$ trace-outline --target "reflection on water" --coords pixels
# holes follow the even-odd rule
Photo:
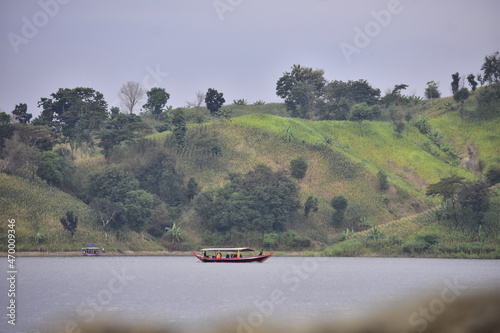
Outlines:
[[[15,328],[1,322],[1,332],[22,332],[35,331],[54,322],[58,323],[58,332],[79,332],[86,325],[94,325],[102,318],[112,318],[116,321],[130,320],[135,323],[157,323],[162,327],[176,327],[207,331],[207,323],[213,324],[222,321],[241,332],[254,331],[275,322],[281,322],[282,327],[291,321],[321,321],[331,318],[352,318],[359,315],[365,316],[386,306],[396,309],[408,308],[405,315],[399,315],[415,331],[434,322],[430,317],[458,306],[467,296],[491,288],[500,275],[500,262],[492,260],[410,259],[402,258],[336,258],[302,257],[286,258],[274,257],[264,263],[236,264],[221,264],[201,263],[194,257],[104,257],[18,258],[17,322]],[[7,305],[3,297],[0,306],[5,309]],[[420,307],[430,309],[427,315]],[[431,299],[427,302],[421,300],[424,296]]]

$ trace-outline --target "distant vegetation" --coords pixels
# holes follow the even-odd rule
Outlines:
[[[11,114],[0,113],[0,219],[16,219],[18,248],[22,250],[73,250],[85,243],[100,243],[111,250],[190,250],[202,246],[249,246],[278,250],[305,250],[320,251],[327,255],[366,255],[371,254],[405,256],[500,257],[500,207],[498,184],[500,180],[500,135],[500,80],[498,52],[485,58],[481,74],[467,74],[469,90],[458,72],[451,75],[452,98],[440,98],[439,83],[429,81],[425,97],[403,95],[407,84],[398,84],[384,95],[365,80],[327,82],[323,71],[297,65],[277,79],[276,94],[284,99],[284,104],[238,99],[226,107],[223,93],[211,88],[205,93],[197,92],[195,101],[182,108],[167,106],[170,94],[158,86],[145,92],[136,82],[127,82],[119,91],[126,113],[116,107],[109,108],[102,94],[91,88],[63,88],[39,101],[42,113],[33,120],[24,103],[17,104]],[[4,224],[0,229],[0,240],[6,237]],[[141,114],[132,113],[142,104]]]

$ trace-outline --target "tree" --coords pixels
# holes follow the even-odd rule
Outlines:
[[[66,230],[70,232],[73,239],[75,233],[76,233],[78,222],[78,217],[71,211],[66,211],[66,216],[61,218],[60,221],[63,226],[64,230]]]
[[[475,91],[478,84],[479,83],[475,80],[475,76],[473,74],[469,74],[467,77],[467,79],[472,91]]]
[[[300,181],[301,180],[305,177],[307,171],[308,165],[304,157],[300,157],[290,161],[290,164],[291,176],[295,178]]]
[[[118,94],[119,97],[122,102],[131,115],[135,107],[144,96],[145,92],[143,88],[141,87],[139,83],[132,81],[127,81],[121,88]]]
[[[395,85],[393,89],[390,93],[386,93],[386,94],[381,100],[381,102],[387,106],[391,104],[400,104],[403,100],[401,93],[401,90],[405,90],[408,86],[407,84],[398,84],[400,85]]]
[[[93,177],[87,192],[88,198],[107,198],[113,202],[123,202],[124,199],[127,193],[139,189],[139,182],[124,171],[116,167],[112,167],[102,171]]]
[[[187,186],[187,196],[190,201],[194,199],[194,198],[199,192],[198,184],[195,179],[196,178],[191,177],[188,181]]]
[[[199,91],[197,91],[195,95],[196,95],[196,100],[195,98],[194,102],[186,102],[188,108],[192,107],[199,108],[205,99],[205,95],[203,92]]]
[[[41,157],[41,151],[36,146],[34,141],[23,138],[22,133],[15,131],[11,138],[5,140],[5,146],[3,149],[4,161],[2,171],[33,180],[35,180],[36,172],[40,163]]]
[[[360,135],[361,135],[361,131],[362,121],[365,120],[369,120],[373,118],[373,115],[372,108],[365,102],[357,104],[356,104],[351,107],[349,118],[350,121],[354,121],[358,122],[360,131]]]
[[[490,166],[486,172],[486,179],[488,183],[489,186],[492,186],[498,183],[500,183],[500,165],[496,164],[494,164]]]
[[[157,88],[153,88],[146,93],[148,99],[146,103],[142,106],[146,111],[158,117],[162,113],[167,102],[170,97],[170,94],[166,92],[164,88],[160,88],[156,87]]]
[[[289,218],[300,206],[298,199],[298,189],[294,182],[289,179],[281,172],[273,172],[268,166],[259,165],[244,175],[232,174],[230,182],[224,187],[199,193],[195,201],[195,209],[201,218],[205,227],[209,230],[224,233],[234,231],[257,231],[262,232],[281,231],[285,230],[285,224]]]
[[[23,103],[19,103],[21,104],[17,104],[12,112],[12,113],[17,121],[22,124],[26,124],[29,123],[30,119],[32,118],[32,114],[28,113],[27,112],[27,104]]]
[[[38,166],[37,171],[37,175],[41,178],[49,183],[49,185],[59,186],[62,184],[64,176],[63,173],[65,165],[64,158],[51,151],[45,151],[42,155],[41,162]]]
[[[308,67],[303,67],[300,65],[293,65],[291,72],[285,72],[282,77],[278,79],[276,86],[276,95],[286,100],[284,104],[293,117],[310,118],[314,113],[314,109],[318,99],[322,94],[322,90],[326,83],[323,70],[314,70]]]
[[[5,112],[0,112],[0,125],[10,124],[11,120],[11,116]]]
[[[59,89],[57,93],[50,94],[52,98],[43,98],[39,101],[38,105],[43,107],[42,115],[33,122],[39,125],[46,124],[56,129],[69,142],[72,152],[83,143],[93,145],[93,134],[96,133],[107,118],[107,104],[102,94],[91,88],[78,87],[73,89],[63,88]]]
[[[183,112],[182,109],[178,108],[173,112],[172,123],[172,130],[176,140],[177,144],[177,149],[180,153],[184,148],[185,140],[187,129],[185,117]]]
[[[112,148],[122,142],[127,140],[131,140],[138,136],[137,132],[138,128],[134,127],[134,123],[142,123],[142,118],[134,114],[126,114],[118,113],[106,121],[103,127],[104,127],[98,134],[99,141],[98,146],[102,148],[105,159],[110,159]]]
[[[500,54],[498,50],[490,56],[485,56],[484,62],[481,68],[483,72],[482,78],[483,82],[487,82],[491,84],[495,84],[500,82]]]
[[[457,201],[459,209],[459,216],[463,227],[470,230],[477,231],[479,227],[483,225],[484,213],[490,209],[490,191],[487,184],[479,181],[470,181],[463,184],[460,188],[457,194]]]
[[[452,89],[452,94],[454,94],[459,90],[460,80],[460,76],[458,72],[455,72],[457,73],[451,75],[452,77],[451,87]]]
[[[205,101],[206,105],[210,112],[212,116],[217,116],[219,112],[220,109],[225,102],[225,100],[223,96],[223,93],[219,93],[216,89],[209,88],[207,92],[205,97]]]
[[[339,227],[341,226],[344,219],[345,211],[347,209],[348,203],[347,199],[343,196],[335,196],[330,203],[332,207],[335,211],[332,217],[332,222],[334,226]]]
[[[151,194],[143,190],[133,190],[126,193],[123,199],[123,205],[124,213],[127,224],[133,231],[140,232],[143,230],[146,224],[149,220],[153,212],[154,204],[154,196]]]
[[[449,177],[441,178],[439,182],[431,184],[427,187],[426,195],[431,196],[442,196],[443,202],[450,203],[445,205],[448,207],[448,214],[452,217],[457,227],[458,221],[457,206],[456,202],[458,191],[465,178],[456,175],[452,175]]]
[[[318,210],[318,201],[317,197],[311,196],[309,196],[306,201],[304,207],[304,216],[307,218],[310,212],[317,212]]]
[[[467,88],[463,87],[454,93],[453,97],[455,101],[461,104],[463,104],[469,97],[469,91]]]
[[[377,173],[378,183],[378,187],[380,191],[385,191],[389,189],[389,184],[387,178],[387,174],[381,170]]]
[[[441,94],[439,90],[439,83],[437,83],[434,81],[429,81],[428,83],[427,81],[427,86],[425,90],[425,97],[428,99],[440,98],[441,96]]]
[[[116,216],[123,211],[123,205],[119,202],[114,202],[108,198],[95,198],[90,202],[90,207],[94,210],[102,225],[105,231],[106,239],[107,237],[107,233],[106,231],[109,224],[113,222]]]

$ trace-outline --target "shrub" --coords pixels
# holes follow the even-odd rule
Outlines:
[[[156,130],[160,133],[170,130],[170,126],[167,124],[162,124],[157,126],[156,125]]]
[[[491,165],[486,172],[486,179],[488,183],[489,186],[492,186],[498,183],[500,183],[500,165],[496,164],[492,165]]]
[[[414,124],[414,126],[418,129],[420,133],[425,135],[429,133],[431,129],[429,122],[428,124],[429,118],[424,116],[420,116]]]
[[[387,178],[387,174],[381,170],[377,173],[378,183],[378,187],[380,191],[385,191],[389,189],[389,184]]]
[[[233,104],[238,105],[246,105],[249,103],[244,99],[239,99],[237,100],[233,100]]]

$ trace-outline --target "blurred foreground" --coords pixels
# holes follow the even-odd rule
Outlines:
[[[174,332],[241,333],[256,333],[279,332],[304,333],[308,332],[321,333],[345,332],[350,333],[374,333],[378,332],[397,333],[425,332],[430,333],[440,332],[467,333],[500,333],[500,287],[485,293],[468,295],[456,293],[451,289],[444,289],[440,294],[417,301],[392,303],[385,309],[361,316],[348,319],[344,318],[317,320],[309,322],[299,322],[292,320],[278,322],[260,312],[256,311],[237,317],[219,322],[207,324],[198,330],[164,326],[153,326],[149,323],[131,322],[118,320],[101,320],[90,323],[68,322],[54,326],[47,332],[54,333],[72,332],[77,333],[163,333]]]

